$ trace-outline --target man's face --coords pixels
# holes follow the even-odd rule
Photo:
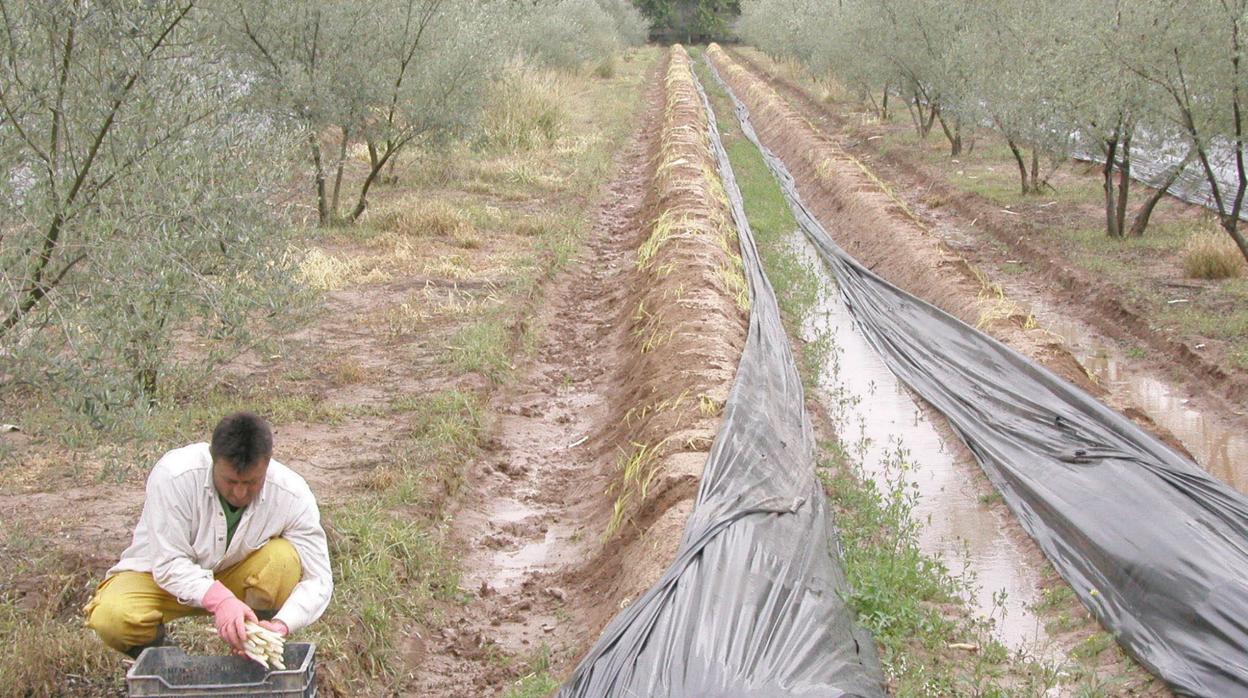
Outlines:
[[[216,489],[230,505],[236,508],[249,505],[262,489],[270,459],[267,456],[240,474],[231,463],[223,459],[213,460],[213,483]]]

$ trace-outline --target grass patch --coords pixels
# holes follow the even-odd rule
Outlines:
[[[472,224],[469,213],[462,208],[442,199],[430,199],[424,196],[409,196],[388,204],[369,221],[369,225],[378,230],[412,238],[430,238],[434,237],[458,239],[472,234]]]
[[[501,381],[510,368],[509,333],[501,320],[493,318],[487,318],[464,327],[453,338],[447,354],[448,359],[456,371],[467,373],[480,373],[495,382]]]
[[[79,557],[59,555],[49,544],[47,533],[31,530],[16,522],[7,526],[0,544],[0,554],[7,562],[0,570],[0,640],[7,650],[0,654],[0,675],[4,680],[3,694],[17,696],[48,697],[75,694],[107,695],[115,693],[120,687],[121,669],[120,655],[107,648],[82,627],[81,608],[94,592],[97,580]]]
[[[4,690],[7,695],[26,696],[33,698],[61,696],[73,693],[103,695],[113,694],[120,689],[120,671],[118,655],[98,641],[94,634],[83,630],[79,625],[40,613],[33,613],[0,600],[0,638],[10,645],[0,656],[0,676],[4,676]]]
[[[459,579],[441,529],[419,525],[389,511],[376,502],[361,501],[327,510],[325,518],[335,583],[334,602],[320,622],[308,628],[307,637],[318,645],[323,679],[344,695],[376,693],[382,687],[397,689],[402,677],[398,642],[400,632],[414,616],[430,614],[433,601],[457,599]]]
[[[981,504],[988,505],[1003,501],[1003,497],[1000,492],[994,491],[993,492],[979,495],[977,499]]]
[[[870,629],[881,648],[881,658],[894,695],[989,696],[1042,695],[1061,682],[1056,668],[1013,655],[992,636],[989,625],[966,612],[964,599],[969,595],[971,580],[951,574],[942,560],[923,554],[918,543],[923,523],[914,517],[918,489],[905,485],[901,475],[909,467],[898,453],[888,467],[892,475],[881,487],[848,459],[839,444],[824,445],[819,471],[835,510],[844,551],[844,565],[851,590],[847,600],[861,624]],[[954,646],[962,642],[976,647],[970,654]]]
[[[1228,234],[1215,225],[1207,225],[1201,230],[1197,231],[1188,238],[1184,249],[1183,264],[1184,272],[1188,277],[1206,279],[1223,279],[1242,276],[1244,272],[1245,262],[1243,255]]]
[[[331,291],[340,289],[349,284],[358,281],[365,273],[366,260],[339,257],[329,254],[318,248],[311,248],[299,262],[296,274],[299,282],[311,288],[323,291]]]
[[[1210,313],[1194,307],[1190,304],[1180,304],[1166,305],[1160,315],[1164,322],[1175,325],[1182,331],[1199,335],[1241,341],[1237,351],[1244,351],[1243,340],[1248,337],[1248,306],[1239,302],[1234,308],[1223,310],[1219,313]]]
[[[1083,640],[1074,647],[1071,651],[1071,655],[1076,658],[1087,661],[1092,660],[1115,645],[1115,640],[1112,635],[1105,632],[1096,632]]]
[[[544,646],[527,661],[527,673],[513,683],[505,694],[505,698],[544,698],[560,687],[561,683],[549,674],[550,658],[550,651],[548,647]]]
[[[1248,369],[1248,346],[1242,345],[1233,349],[1229,354],[1229,358],[1233,366],[1242,369]]]
[[[631,443],[630,450],[622,453],[618,466],[622,474],[618,484],[619,491],[614,502],[612,515],[604,535],[604,540],[609,539],[623,526],[628,512],[635,509],[647,496],[653,477],[658,471],[657,465],[664,453],[666,444],[665,440],[653,445],[635,442]],[[607,494],[617,488],[613,483]]]
[[[568,120],[566,105],[570,98],[570,89],[565,78],[556,71],[537,68],[516,60],[507,66],[502,77],[491,86],[487,109],[483,115],[480,133],[475,143],[480,149],[488,151],[507,151],[528,150],[555,142],[564,131]]]

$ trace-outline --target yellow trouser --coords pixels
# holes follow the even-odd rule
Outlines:
[[[157,637],[159,625],[187,615],[208,613],[204,609],[183,605],[172,595],[157,585],[150,572],[122,571],[105,579],[99,586],[94,597],[84,609],[87,626],[94,630],[105,644],[120,651],[152,642]],[[302,570],[298,554],[292,544],[281,538],[274,538],[239,563],[215,575],[216,579],[254,610],[279,610],[301,578]]]

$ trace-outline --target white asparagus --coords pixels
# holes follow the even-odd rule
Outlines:
[[[246,625],[247,639],[245,643],[245,651],[248,656],[265,666],[280,670],[285,670],[284,657],[284,650],[285,638],[279,634],[249,621]]]

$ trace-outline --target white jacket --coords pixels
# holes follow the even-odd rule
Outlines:
[[[303,478],[275,460],[271,460],[262,490],[245,510],[227,549],[226,540],[227,529],[223,509],[212,481],[212,464],[208,443],[197,443],[168,452],[159,460],[148,477],[144,507],[131,544],[108,574],[124,571],[150,572],[158,585],[176,597],[184,605],[202,607],[202,598],[214,581],[214,574],[237,564],[274,537],[283,537],[292,544],[300,556],[302,578],[275,617],[285,623],[292,633],[317,620],[328,606],[333,587],[327,544],[315,498]]]

